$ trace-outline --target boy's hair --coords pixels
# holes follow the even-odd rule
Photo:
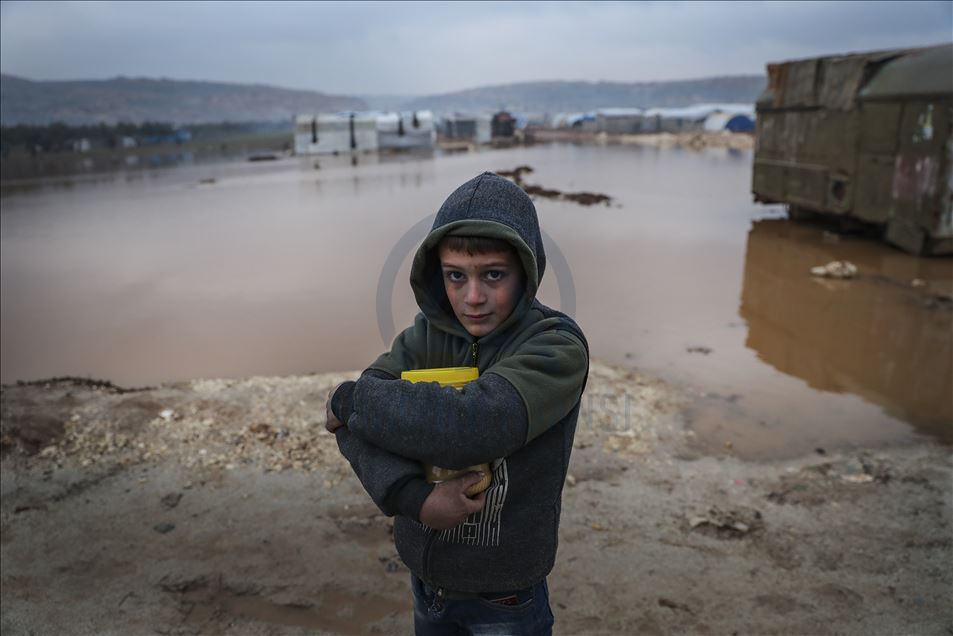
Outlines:
[[[470,256],[477,255],[483,255],[496,252],[508,252],[516,254],[516,249],[508,242],[501,239],[473,236],[446,236],[440,242],[439,247],[445,247],[449,250],[455,252],[465,253]]]

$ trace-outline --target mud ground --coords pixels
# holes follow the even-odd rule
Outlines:
[[[4,634],[412,634],[408,574],[392,547],[391,520],[377,512],[322,427],[326,391],[349,373],[298,377],[200,380],[126,392],[111,385],[65,380],[3,388],[0,403],[2,499],[0,503],[0,628]],[[794,460],[752,463],[728,456],[714,457],[696,446],[683,414],[692,392],[634,372],[594,363],[564,498],[558,562],[549,579],[557,634],[953,634],[953,538],[951,534],[953,471],[949,449],[930,443],[896,448],[825,450]]]

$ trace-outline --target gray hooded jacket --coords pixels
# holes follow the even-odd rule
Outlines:
[[[402,560],[419,577],[432,587],[464,592],[484,592],[525,588],[542,580],[552,569],[555,559],[562,492],[588,369],[588,347],[582,331],[570,317],[543,305],[534,298],[547,263],[534,205],[520,187],[492,173],[484,173],[459,187],[440,208],[431,231],[415,255],[410,282],[421,310],[413,325],[397,336],[390,351],[379,357],[356,382],[345,383],[334,394],[331,410],[347,425],[336,432],[339,447],[371,497],[386,515],[397,515],[394,526],[395,543]],[[456,319],[444,289],[437,249],[441,239],[448,235],[489,237],[505,240],[515,247],[526,275],[523,294],[510,316],[487,335],[474,339]],[[494,476],[483,508],[454,529],[438,531],[419,523],[420,508],[434,486],[425,482],[421,462],[454,469],[490,462]],[[399,381],[401,370],[478,365],[480,378],[459,390],[428,383]]]

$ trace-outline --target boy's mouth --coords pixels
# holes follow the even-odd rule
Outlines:
[[[464,314],[464,315],[468,320],[476,322],[484,320],[490,316],[490,312],[485,314],[474,315]]]

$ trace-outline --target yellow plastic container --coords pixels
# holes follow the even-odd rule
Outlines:
[[[402,372],[401,379],[407,380],[411,382],[437,382],[442,386],[447,386],[460,389],[469,382],[476,380],[480,375],[477,367],[447,367],[416,370]],[[484,476],[482,480],[467,489],[466,494],[471,497],[487,489],[492,481],[492,475],[489,464],[483,464],[468,467],[462,470],[453,470],[430,465],[424,464],[427,481],[431,483],[438,483],[452,479],[469,472],[482,472]]]

